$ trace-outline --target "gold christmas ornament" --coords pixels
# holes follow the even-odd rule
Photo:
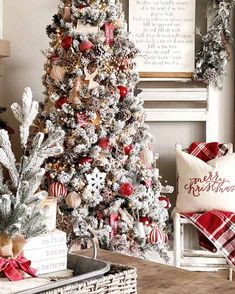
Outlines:
[[[75,192],[71,192],[66,196],[65,200],[66,204],[67,205],[69,209],[70,208],[74,209],[79,207],[81,203],[81,198],[79,194]]]
[[[54,79],[56,81],[62,81],[64,78],[65,73],[64,68],[58,65],[53,65],[51,71],[50,75],[52,79]]]

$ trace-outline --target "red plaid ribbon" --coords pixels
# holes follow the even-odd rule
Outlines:
[[[36,277],[37,272],[38,271],[30,267],[31,263],[31,262],[21,255],[20,256],[15,259],[1,258],[0,259],[0,272],[3,272],[4,274],[9,280],[14,281],[22,280],[23,278],[23,273],[26,273],[32,276],[32,277]]]
[[[212,210],[205,213],[182,213],[182,215],[186,217],[191,222],[202,232],[205,237],[209,239],[214,246],[223,254],[233,268],[235,268],[235,214],[230,212],[224,212],[216,210]]]
[[[219,148],[219,143],[217,142],[208,143],[202,142],[195,142],[191,144],[189,148],[189,154],[193,155],[197,157],[206,162],[215,158],[218,156]]]

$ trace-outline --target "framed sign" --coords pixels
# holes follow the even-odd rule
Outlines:
[[[195,0],[129,0],[129,29],[131,38],[137,47],[141,51],[140,55],[137,59],[137,68],[142,78],[179,78],[192,77],[195,65]]]

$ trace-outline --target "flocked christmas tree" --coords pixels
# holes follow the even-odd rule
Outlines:
[[[23,271],[35,277],[36,272],[30,268],[30,262],[21,256],[21,252],[25,244],[27,239],[41,234],[47,231],[47,225],[45,221],[46,209],[43,205],[43,201],[47,196],[47,192],[39,189],[45,170],[42,166],[45,159],[50,156],[55,156],[63,152],[62,144],[64,137],[64,131],[59,128],[54,128],[50,121],[46,122],[48,129],[48,133],[47,138],[43,133],[38,132],[33,136],[30,149],[28,143],[29,130],[38,112],[38,102],[32,100],[31,88],[26,88],[23,95],[22,102],[22,107],[16,103],[12,104],[11,108],[15,117],[20,123],[20,141],[23,154],[18,164],[12,149],[7,130],[0,130],[0,258],[1,262],[0,267],[0,274],[4,273],[6,277],[13,281],[23,279]],[[8,172],[8,177],[4,178],[5,172]]]
[[[144,256],[148,250],[158,251],[161,256],[167,258],[166,249],[166,223],[168,219],[169,199],[161,195],[163,189],[159,180],[158,170],[152,166],[156,158],[152,149],[153,139],[144,120],[143,100],[133,94],[139,79],[138,74],[133,70],[135,65],[133,60],[139,52],[129,38],[120,0],[62,0],[52,22],[47,28],[47,34],[51,40],[49,49],[45,51],[46,60],[44,80],[46,100],[42,105],[41,113],[38,119],[38,127],[47,132],[44,121],[49,120],[54,124],[62,127],[66,132],[63,155],[46,161],[47,175],[45,182],[50,194],[58,197],[60,212],[58,216],[58,227],[67,231],[70,239],[83,234],[95,235],[98,239],[101,247],[137,256]]]

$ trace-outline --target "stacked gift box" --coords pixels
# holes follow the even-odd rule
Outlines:
[[[67,268],[67,250],[66,237],[66,233],[59,230],[55,230],[51,232],[43,235],[42,235],[29,239],[27,243],[24,248],[24,256],[32,262],[31,266],[36,269],[37,269],[39,274],[44,274],[64,270]]]

